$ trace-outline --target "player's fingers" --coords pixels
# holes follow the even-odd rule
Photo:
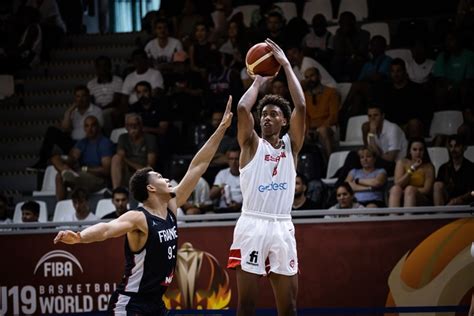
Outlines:
[[[54,239],[54,242],[55,244],[61,240],[63,233],[63,231],[60,231],[56,236]]]

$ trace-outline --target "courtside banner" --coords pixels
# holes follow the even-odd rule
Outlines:
[[[386,308],[391,311],[398,307],[455,306],[468,305],[473,291],[474,281],[474,260],[470,254],[471,244],[474,240],[474,219],[442,220],[433,220],[312,223],[295,225],[299,260],[299,287],[298,308]],[[38,315],[79,313],[105,310],[110,295],[121,278],[123,271],[123,238],[85,245],[53,245],[54,234],[35,234],[31,235],[0,235],[2,258],[0,262],[0,315],[16,315],[33,314]],[[164,299],[168,307],[174,309],[227,309],[236,307],[237,293],[234,271],[226,269],[229,247],[232,241],[233,226],[216,227],[180,228],[178,259],[174,280]],[[274,308],[275,304],[270,286],[266,278],[260,278],[258,308]],[[442,315],[459,315],[453,312]]]

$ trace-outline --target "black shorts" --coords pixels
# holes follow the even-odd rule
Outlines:
[[[112,294],[109,302],[108,309],[108,315],[145,316],[165,316],[170,315],[164,304],[161,297],[151,297],[131,296],[119,293],[117,291]]]

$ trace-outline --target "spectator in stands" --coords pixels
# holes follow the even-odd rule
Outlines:
[[[225,168],[228,164],[227,152],[232,149],[238,147],[238,143],[236,138],[232,132],[232,126],[226,132],[211,162],[211,168],[207,170],[212,170],[212,167],[216,167],[220,169]],[[200,142],[197,147],[200,148],[211,133],[216,130],[220,123],[224,114],[224,112],[220,110],[216,110],[211,113],[210,130],[205,137],[200,136]]]
[[[469,108],[472,104],[473,100],[472,96],[474,73],[474,52],[464,48],[458,32],[452,31],[446,35],[445,51],[440,53],[436,59],[433,69],[433,75],[436,80],[436,99],[438,110],[448,110]]]
[[[208,58],[210,51],[216,49],[215,45],[209,41],[209,26],[204,22],[197,22],[194,28],[194,37],[192,43],[189,48],[188,52],[190,64],[192,70],[197,71],[201,74],[203,78],[206,78],[207,70],[209,62],[208,63]]]
[[[158,144],[155,136],[144,132],[142,117],[136,113],[128,113],[125,118],[125,126],[128,132],[119,136],[117,147],[117,153],[112,157],[111,166],[111,172],[112,186],[114,189],[123,185],[127,185],[131,176],[135,171],[148,166],[154,168],[156,164],[157,160]]]
[[[332,61],[332,73],[338,82],[351,82],[355,80],[359,74],[363,64],[364,64],[368,57],[368,50],[370,37],[370,33],[361,29],[357,26],[355,14],[347,11],[340,14],[339,19],[339,26],[334,37],[334,57]]]
[[[336,192],[337,204],[328,209],[351,209],[364,208],[364,206],[356,202],[354,195],[354,192],[350,185],[346,182],[344,182],[336,187]],[[325,218],[348,217],[347,215],[326,215]]]
[[[262,42],[268,38],[272,40],[276,43],[281,47],[286,47],[288,40],[285,36],[284,30],[285,26],[285,20],[282,14],[275,10],[271,10],[266,14],[265,19],[265,27],[257,36],[257,42]]]
[[[84,121],[85,138],[78,141],[71,150],[66,160],[63,160],[61,156],[56,155],[51,158],[52,163],[58,172],[56,179],[56,196],[58,200],[66,199],[66,188],[70,188],[74,189],[80,187],[87,189],[90,192],[95,192],[106,187],[110,176],[111,159],[114,153],[114,147],[111,141],[101,134],[98,119],[94,116],[88,116]]]
[[[270,93],[273,94],[278,95],[286,99],[287,100],[291,100],[291,97],[289,93],[288,85],[285,78],[282,76],[277,76],[271,80]]]
[[[377,35],[370,40],[369,48],[370,54],[370,58],[363,66],[358,78],[359,81],[365,81],[373,84],[386,81],[388,79],[389,75],[392,58],[386,55],[385,52],[387,44],[386,40],[383,36]]]
[[[193,215],[202,214],[212,209],[213,202],[210,198],[209,194],[210,190],[208,182],[202,177],[200,177],[194,189],[186,203],[181,206],[183,213],[189,215]],[[179,159],[172,162],[171,173],[171,179],[170,184],[174,187],[179,183],[185,174],[188,168],[189,162],[183,159]]]
[[[406,67],[409,78],[412,82],[419,84],[423,84],[428,83],[431,78],[431,74],[434,64],[434,60],[427,58],[427,50],[425,42],[421,40],[417,40],[413,42],[411,48],[412,59],[407,62]]]
[[[53,154],[67,154],[73,146],[75,142],[85,137],[84,124],[85,118],[92,116],[96,117],[100,125],[104,124],[102,110],[90,102],[90,96],[88,87],[81,85],[75,87],[74,92],[74,102],[64,113],[60,126],[50,126],[47,130],[40,149],[39,160],[32,166],[26,169],[37,171],[45,170],[49,160]]]
[[[385,117],[392,122],[398,124],[404,131],[408,138],[416,138],[423,137],[424,133],[424,125],[428,125],[432,115],[430,98],[424,93],[420,85],[413,82],[409,79],[406,69],[405,63],[401,58],[396,58],[391,62],[390,71],[391,83],[387,84],[383,88],[379,86],[376,98],[384,105],[385,111]]]
[[[307,35],[303,38],[303,42],[302,44],[304,53],[308,56],[312,56],[315,60],[322,64],[326,69],[330,69],[330,62],[332,58],[333,54],[334,46],[334,38],[332,34],[327,30],[327,20],[323,14],[315,14],[312,20],[312,27]]]
[[[300,82],[305,79],[305,73],[307,69],[312,68],[317,68],[319,71],[322,84],[332,87],[336,87],[336,82],[328,72],[317,61],[310,57],[304,56],[302,49],[296,44],[289,44],[287,50],[286,50],[288,58],[291,64],[296,75]]]
[[[397,162],[394,177],[394,186],[391,188],[389,198],[389,207],[410,207],[428,205],[432,205],[432,198],[433,186],[435,178],[434,167],[427,152],[425,143],[423,138],[415,138],[410,140],[405,158],[401,159]]]
[[[259,8],[255,9],[252,13],[251,18],[250,28],[254,31],[259,31],[261,32],[267,28],[266,24],[267,18],[269,14],[274,12],[279,13],[280,17],[284,17],[284,12],[279,6],[275,5],[273,0],[261,0],[257,3],[259,4]]]
[[[363,148],[358,152],[360,159],[361,169],[352,169],[347,176],[346,181],[351,187],[355,193],[355,197],[360,205],[370,208],[385,207],[385,188],[387,180],[387,172],[382,168],[375,168],[376,156],[367,148]]]
[[[58,46],[61,42],[66,32],[66,26],[61,16],[56,0],[43,0],[39,1],[35,0],[27,0],[25,4],[27,6],[35,8],[39,10],[41,18],[40,23],[42,30],[43,38],[43,42],[42,59],[49,60],[49,54],[51,49]]]
[[[173,56],[176,52],[183,51],[183,47],[181,42],[177,39],[169,36],[168,23],[166,19],[161,18],[155,21],[154,29],[156,37],[147,43],[145,47],[145,51],[150,59],[152,60],[155,69],[159,69],[164,64],[172,62]]]
[[[35,201],[31,200],[27,201],[21,206],[22,222],[26,223],[29,222],[38,222],[40,211],[40,205]]]
[[[195,26],[203,21],[204,19],[197,11],[198,3],[193,0],[185,0],[183,4],[181,13],[176,16],[176,37],[182,42],[184,47],[187,48],[192,37],[195,31]]]
[[[9,218],[8,200],[6,196],[2,194],[0,194],[0,224],[11,224],[12,222],[11,218]]]
[[[435,184],[434,182],[433,198],[435,206],[442,205],[461,205],[470,204],[474,199],[470,194],[474,189],[474,163],[464,157],[464,153],[466,149],[465,140],[458,135],[451,135],[448,140],[448,148],[450,155],[450,160],[439,168],[438,174]]]
[[[242,21],[235,20],[231,20],[228,25],[227,40],[220,46],[219,51],[223,54],[227,54],[231,59],[228,66],[238,71],[245,66],[245,57],[247,52],[250,47],[247,37],[245,33],[245,27]]]
[[[103,112],[104,121],[103,128],[106,134],[110,134],[111,130],[116,127],[120,126],[122,122],[118,122],[119,115],[120,95],[122,88],[123,80],[119,77],[112,74],[112,63],[109,57],[105,56],[99,56],[95,61],[95,65],[96,77],[91,80],[87,83],[87,88],[89,89],[93,103],[100,107]]]
[[[123,214],[128,211],[129,195],[129,191],[124,187],[116,187],[112,192],[112,202],[115,207],[115,210],[103,216],[101,219],[114,219],[119,217]]]
[[[213,186],[210,191],[209,195],[212,200],[217,200],[217,204],[218,206],[216,211],[220,213],[227,212],[240,212],[242,205],[242,194],[240,186],[240,177],[239,164],[240,150],[238,147],[234,147],[226,152],[228,166],[230,167],[220,170],[217,174]]]
[[[294,201],[293,202],[292,210],[313,210],[318,208],[317,204],[306,196],[307,191],[308,187],[308,180],[303,174],[297,173],[296,177]]]
[[[403,158],[406,152],[407,146],[407,141],[401,128],[397,125],[387,120],[382,109],[379,105],[373,103],[368,106],[368,122],[364,123],[362,127],[364,145],[375,154],[377,158],[376,163],[376,167],[386,169],[388,177],[389,176],[393,175],[396,161]]]
[[[61,216],[58,220],[60,222],[68,222],[89,221],[93,221],[98,219],[90,210],[89,199],[89,195],[87,190],[83,188],[77,188],[72,192],[71,197],[73,205],[75,212],[73,213],[68,213]]]
[[[307,119],[307,130],[306,141],[312,143],[318,141],[321,143],[327,160],[336,144],[335,130],[338,119],[338,114],[340,106],[340,97],[336,89],[326,86],[321,83],[321,76],[319,70],[314,67],[310,67],[304,72],[305,78],[302,84],[305,95]]]
[[[137,49],[132,54],[132,59],[136,70],[127,75],[124,81],[121,92],[124,96],[122,99],[122,103],[123,109],[128,108],[128,105],[137,102],[138,99],[135,90],[136,84],[142,81],[148,82],[152,88],[152,95],[160,95],[164,88],[164,81],[161,72],[150,67],[147,53],[141,49]]]

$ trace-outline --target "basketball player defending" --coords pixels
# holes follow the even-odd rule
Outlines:
[[[99,223],[80,232],[66,231],[60,231],[54,239],[54,243],[62,242],[67,244],[86,243],[101,241],[126,235],[125,242],[125,272],[121,283],[109,301],[109,313],[117,315],[169,315],[162,300],[162,296],[171,282],[176,264],[177,248],[177,226],[176,215],[177,209],[187,200],[201,176],[206,170],[232,120],[231,105],[233,98],[229,98],[224,116],[218,128],[194,157],[187,172],[180,183],[174,188],[169,184],[169,180],[164,178],[151,168],[139,169],[130,180],[130,189],[136,199],[144,204],[135,211],[128,211],[118,218],[107,223]]]
[[[298,264],[294,226],[291,220],[291,212],[295,189],[297,156],[303,144],[305,131],[305,100],[301,86],[281,48],[267,38],[266,43],[270,46],[274,56],[284,69],[288,82],[290,94],[295,107],[292,113],[288,101],[277,95],[267,95],[259,101],[257,108],[262,134],[260,138],[254,130],[254,121],[251,110],[257,99],[259,88],[267,78],[256,76],[253,83],[243,96],[238,105],[238,141],[241,147],[240,164],[240,177],[243,200],[242,214],[235,227],[233,244],[231,246],[228,264],[228,268],[236,268],[236,274],[238,290],[238,308],[237,315],[244,316],[255,315],[255,307],[259,291],[257,285],[260,276],[268,274],[272,286],[279,315],[296,315],[296,301],[298,286]]]

